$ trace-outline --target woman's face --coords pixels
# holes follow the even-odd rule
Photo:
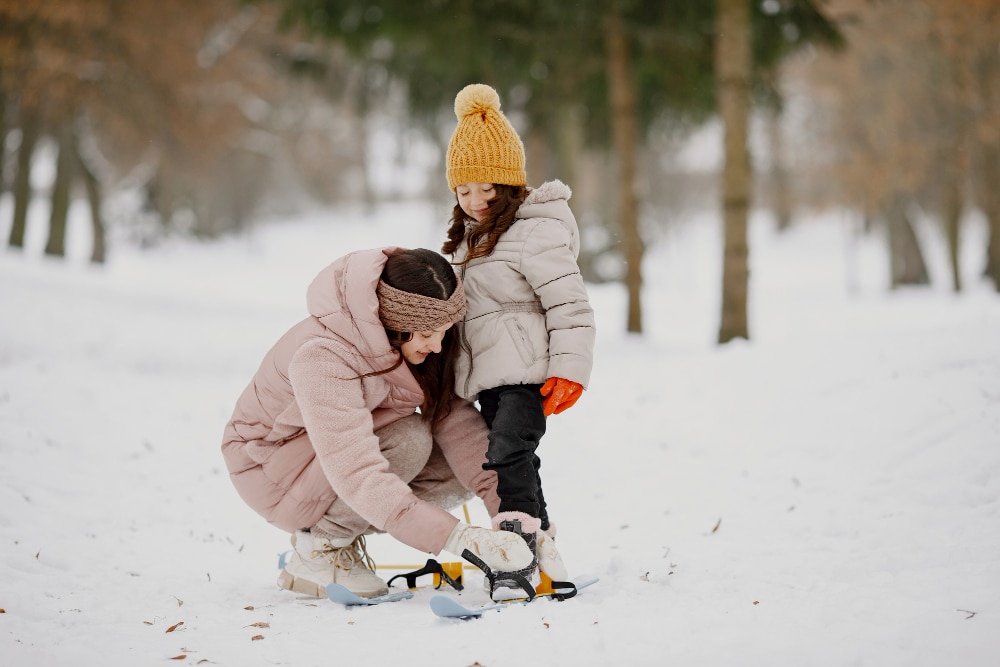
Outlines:
[[[413,365],[420,365],[431,353],[440,353],[442,346],[442,342],[447,331],[452,327],[451,323],[434,330],[413,333],[409,341],[402,343],[400,350],[406,360]]]
[[[486,183],[477,183],[472,182],[459,185],[456,189],[457,200],[464,213],[480,223],[485,216],[490,202],[496,195],[494,184]]]

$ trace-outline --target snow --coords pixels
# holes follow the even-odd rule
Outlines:
[[[8,665],[308,665],[353,664],[429,666],[683,665],[687,666],[994,665],[1000,646],[1000,296],[980,281],[982,224],[966,235],[966,292],[950,293],[938,237],[926,234],[935,286],[889,292],[882,240],[856,236],[849,216],[817,215],[782,235],[761,215],[752,223],[751,341],[716,346],[720,244],[717,218],[702,215],[674,228],[647,255],[644,336],[626,335],[624,291],[617,285],[590,286],[600,328],[592,386],[574,409],[553,418],[540,450],[548,500],[559,531],[558,544],[572,573],[600,576],[600,582],[566,603],[540,601],[468,622],[437,619],[428,609],[426,588],[406,602],[351,610],[277,589],[277,556],[288,548],[288,538],[244,506],[228,481],[218,446],[231,408],[271,342],[304,314],[304,291],[315,272],[346,251],[389,244],[438,248],[444,233],[439,209],[413,202],[382,206],[371,216],[343,209],[262,225],[246,236],[210,243],[175,241],[145,253],[119,244],[106,268],[87,267],[82,217],[73,223],[71,261],[42,260],[36,228],[24,253],[0,253],[0,609],[0,654]],[[378,563],[420,565],[428,557],[376,535],[368,548]],[[483,596],[473,571],[465,601]],[[469,516],[483,526],[486,512],[472,501]],[[9,220],[9,204],[0,203],[0,220]]]

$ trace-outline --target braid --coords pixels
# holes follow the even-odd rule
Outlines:
[[[452,222],[448,231],[448,241],[442,246],[442,252],[454,256],[464,240],[468,251],[466,258],[458,265],[463,265],[476,258],[488,256],[492,253],[501,236],[516,222],[516,212],[527,196],[529,190],[524,186],[514,186],[499,184],[493,184],[497,194],[490,202],[485,218],[481,223],[477,224],[466,234],[466,222],[470,219],[457,203],[453,209]]]
[[[456,203],[452,212],[452,222],[447,232],[448,241],[443,244],[441,252],[447,255],[454,255],[458,249],[465,235],[466,216],[460,206]]]

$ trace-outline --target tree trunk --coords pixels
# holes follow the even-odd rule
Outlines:
[[[105,226],[101,211],[101,197],[100,184],[94,172],[88,165],[81,154],[78,141],[74,140],[71,144],[74,154],[76,165],[82,175],[88,198],[91,216],[93,245],[90,260],[93,263],[101,264],[105,262],[106,256],[106,245]]]
[[[784,152],[784,140],[781,124],[782,112],[778,109],[769,109],[766,118],[767,137],[771,155],[770,176],[770,185],[771,203],[776,223],[776,228],[780,231],[786,231],[791,225],[792,216],[788,172],[785,165]]]
[[[911,222],[906,214],[904,204],[898,196],[887,212],[888,236],[890,256],[890,286],[894,288],[907,285],[929,285],[929,276],[917,236]]]
[[[986,259],[984,275],[992,279],[995,289],[1000,293],[1000,190],[997,186],[1000,181],[1000,144],[983,145],[982,161],[981,198],[982,209],[988,222],[988,238],[986,250]]]
[[[550,144],[549,135],[537,126],[532,126],[524,137],[524,146],[528,168],[527,183],[541,183],[557,177],[550,165],[549,154]],[[563,176],[562,180],[573,183],[567,176]]]
[[[58,153],[55,180],[53,184],[51,196],[51,208],[48,239],[45,248],[45,255],[65,257],[65,240],[74,162],[74,155],[72,126],[67,120],[58,130]]]
[[[722,188],[724,236],[721,319],[718,342],[725,343],[735,338],[749,339],[747,318],[748,256],[747,223],[751,192],[751,168],[747,137],[750,106],[751,43],[750,4],[743,0],[716,0],[716,21],[715,64],[718,86],[718,103],[725,131]]]
[[[953,168],[945,170],[942,214],[952,278],[953,291],[957,293],[962,291],[960,257],[960,228],[962,208],[962,185]]]
[[[642,285],[641,266],[644,248],[638,225],[638,208],[635,190],[637,119],[637,95],[628,40],[617,3],[610,2],[605,16],[604,35],[607,54],[607,74],[609,87],[612,135],[617,166],[619,206],[618,211],[621,236],[620,241],[626,265],[626,285],[628,296],[627,332],[642,333],[641,289]]]
[[[27,214],[33,194],[31,183],[32,156],[39,137],[41,124],[36,114],[30,112],[23,115],[21,126],[21,139],[17,157],[17,171],[14,178],[13,190],[14,204],[12,224],[9,236],[9,247],[23,248],[27,224]]]
[[[4,173],[4,167],[6,163],[6,153],[5,149],[7,136],[9,129],[6,122],[7,116],[7,96],[0,90],[0,195],[3,191],[5,182]]]
[[[580,167],[584,160],[584,155],[586,146],[584,113],[580,105],[563,101],[556,110],[557,125],[555,129],[555,175],[573,187],[579,185]]]

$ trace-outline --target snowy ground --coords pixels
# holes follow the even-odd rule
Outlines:
[[[232,405],[271,342],[304,314],[304,289],[320,267],[348,250],[392,244],[438,248],[443,234],[430,207],[395,205],[370,218],[345,212],[260,228],[247,237],[206,245],[177,243],[146,253],[119,246],[105,268],[40,259],[40,230],[31,233],[27,252],[0,254],[0,653],[6,665],[371,665],[521,667],[526,665],[993,666],[1000,654],[1000,297],[976,280],[982,256],[970,233],[966,293],[955,297],[945,286],[888,293],[881,241],[853,237],[848,223],[834,215],[777,236],[765,220],[754,221],[752,239],[751,342],[715,347],[720,247],[715,220],[693,221],[673,231],[647,257],[646,335],[625,336],[623,292],[618,286],[592,286],[600,327],[593,386],[575,408],[553,419],[542,447],[546,488],[564,557],[572,573],[599,575],[601,582],[567,603],[542,601],[470,622],[439,620],[427,609],[428,590],[401,604],[350,610],[276,589],[277,558],[288,538],[245,508],[231,487],[217,447]],[[421,564],[426,557],[379,535],[368,542],[373,557],[384,563]],[[943,253],[929,235],[932,270],[944,278]],[[485,512],[471,504],[473,521],[485,524]]]

